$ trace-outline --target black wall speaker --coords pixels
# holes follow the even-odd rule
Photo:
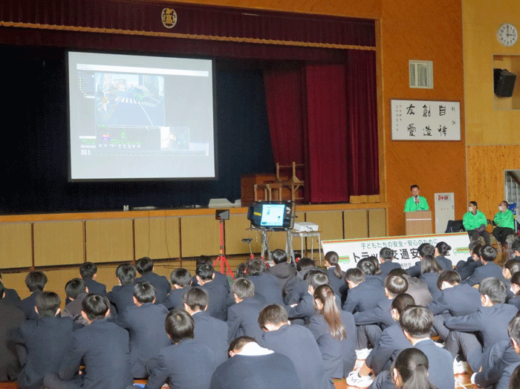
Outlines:
[[[501,97],[511,97],[513,94],[516,79],[516,75],[512,73],[505,69],[494,69],[494,92],[496,96]]]

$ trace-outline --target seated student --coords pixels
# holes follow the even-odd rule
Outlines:
[[[345,275],[345,280],[349,287],[349,290],[347,298],[342,308],[344,310],[352,313],[361,312],[375,308],[380,301],[386,299],[385,295],[384,288],[376,286],[365,281],[367,276],[358,268],[348,269]]]
[[[520,366],[517,366],[510,375],[511,377],[511,379],[508,388],[511,389],[515,389],[519,387],[520,387]]]
[[[79,270],[81,278],[85,281],[87,286],[90,293],[102,294],[106,294],[106,286],[103,284],[96,281],[97,275],[97,267],[94,263],[86,262],[81,265]]]
[[[209,299],[208,293],[199,287],[194,287],[187,290],[183,297],[183,302],[184,308],[193,318],[195,326],[194,340],[207,346],[213,351],[217,367],[227,359],[228,339],[228,328],[226,323],[221,320],[209,316],[206,312]]]
[[[396,323],[384,330],[380,338],[379,342],[370,353],[366,359],[364,364],[358,372],[354,371],[349,374],[347,378],[347,384],[352,386],[365,387],[369,385],[373,380],[372,373],[376,376],[384,370],[389,370],[392,363],[399,352],[406,348],[412,347],[411,343],[404,335],[401,328],[398,323],[400,316],[404,310],[409,306],[415,305],[414,299],[408,293],[403,293],[396,297],[392,302],[391,314]]]
[[[407,271],[411,277],[419,277],[421,274],[421,261],[426,255],[433,256],[434,256],[435,252],[435,247],[430,244],[426,243],[422,243],[417,249],[417,250],[420,260],[416,262],[413,266],[407,269]]]
[[[36,296],[36,310],[39,318],[35,320],[30,320],[23,323],[14,338],[22,369],[18,377],[18,386],[23,389],[44,389],[44,378],[46,373],[57,373],[63,358],[72,340],[73,328],[73,321],[69,318],[59,317],[61,300],[55,292],[42,292]]]
[[[502,248],[507,248],[506,240],[509,235],[514,234],[515,222],[515,216],[512,211],[508,209],[509,205],[507,201],[502,201],[499,205],[499,212],[496,213],[493,221],[496,226],[493,230],[493,235],[497,241],[500,243]]]
[[[416,305],[426,306],[431,303],[433,299],[429,290],[428,285],[423,279],[418,278],[410,276],[406,270],[402,269],[393,269],[388,275],[400,275],[404,277],[408,282],[408,286],[407,293],[413,297]]]
[[[502,272],[503,277],[508,281],[511,279],[513,274],[520,271],[520,261],[518,261],[514,259],[511,259],[506,261],[503,267]]]
[[[89,294],[83,301],[83,310],[82,314],[89,324],[73,333],[71,342],[59,368],[58,374],[52,373],[46,374],[44,382],[47,389],[123,389],[132,384],[132,378],[130,362],[129,337],[128,332],[117,325],[106,320],[110,313],[110,304],[107,298],[101,295]],[[81,366],[86,367],[82,374],[78,374]]]
[[[330,284],[336,296],[341,296],[341,292],[340,289],[345,285],[344,278],[344,273],[341,269],[339,262],[339,255],[335,252],[332,251],[325,254],[325,266],[326,266]]]
[[[365,281],[373,284],[377,286],[383,287],[385,278],[387,274],[383,275],[383,273],[377,274],[377,267],[374,262],[371,258],[378,260],[374,257],[369,257],[361,259],[356,266],[365,273],[366,277]],[[401,269],[401,267],[397,267],[396,269]]]
[[[36,302],[35,304],[36,296],[43,291],[47,282],[47,276],[43,272],[39,271],[31,271],[26,277],[25,282],[27,287],[31,293],[30,296],[22,300],[19,304],[20,309],[25,313],[27,319],[38,319],[38,315],[35,311]]]
[[[304,278],[305,274],[310,271],[316,269],[315,263],[312,259],[303,257],[305,258],[301,258],[297,265],[298,272],[296,276],[286,282],[284,289],[284,302],[288,305],[294,304],[299,302],[308,292],[308,286]]]
[[[238,264],[235,271],[235,279],[240,278],[247,278],[247,263],[245,262]]]
[[[436,260],[442,268],[444,270],[451,270],[453,269],[453,265],[451,260],[445,257],[449,255],[449,251],[451,250],[451,246],[450,246],[445,242],[441,241],[436,244],[435,249],[434,256]]]
[[[480,260],[480,251],[483,247],[479,241],[471,241],[468,246],[470,253],[470,257],[465,261],[459,261],[454,269],[461,275],[461,280],[465,280],[473,274],[476,268],[482,266],[482,262]]]
[[[158,305],[154,304],[156,297],[156,292],[154,287],[148,282],[138,282],[133,287],[133,301],[135,305],[129,307],[121,314],[117,316],[115,322],[123,328],[128,330],[130,338],[130,356],[132,376],[134,379],[139,378],[145,378],[149,375],[145,367],[148,360],[158,355],[161,349],[170,345],[170,341],[163,329],[165,320],[168,310],[162,305]]]
[[[209,347],[194,340],[194,336],[195,324],[193,319],[186,311],[173,311],[168,313],[165,323],[165,329],[173,344],[162,349],[157,358],[150,360],[147,366],[150,372],[149,378],[145,388],[148,389],[160,389],[165,383],[171,388],[191,388],[198,389],[209,388],[211,378],[216,367],[215,356]]]
[[[82,302],[89,292],[87,285],[84,279],[76,278],[69,281],[65,286],[65,290],[67,297],[70,302],[66,304],[64,309],[61,314],[62,317],[68,317],[72,319],[75,323],[81,326],[84,326],[88,324],[81,314],[82,310]]]
[[[189,288],[192,282],[192,278],[190,272],[186,269],[180,268],[172,271],[170,275],[171,285],[172,283],[172,289],[163,302],[167,309],[179,309],[183,307],[183,296]]]
[[[114,306],[118,314],[122,314],[129,306],[134,306],[133,297],[133,288],[136,276],[136,270],[134,266],[127,264],[122,264],[117,267],[116,271],[116,275],[119,285],[113,287],[112,291],[107,294],[108,299]]]
[[[273,261],[275,266],[269,268],[268,272],[274,276],[279,280],[282,291],[287,281],[291,278],[295,276],[297,272],[296,269],[291,262],[288,262],[288,257],[287,253],[283,250],[277,248],[272,254]]]
[[[486,229],[488,223],[486,217],[482,212],[478,210],[478,205],[476,201],[470,201],[468,209],[468,212],[464,214],[463,219],[463,225],[469,236],[472,241],[475,241],[479,239],[479,235],[483,237],[486,245],[491,245],[490,235]]]
[[[421,261],[421,272],[420,279],[423,279],[427,284],[430,292],[434,301],[435,301],[440,297],[441,293],[440,289],[437,286],[437,282],[439,275],[442,271],[442,267],[436,260],[433,256],[425,255]]]
[[[394,259],[394,251],[389,248],[385,247],[380,250],[380,259],[381,263],[380,266],[381,274],[384,276],[389,275],[390,271],[396,268],[401,268],[401,265],[398,263],[393,261]]]
[[[232,341],[229,346],[229,354],[231,358],[219,366],[213,374],[209,388],[214,389],[301,389],[298,376],[293,363],[287,356],[272,351],[262,347],[252,338],[246,337],[241,337]]]
[[[4,289],[5,297],[3,298],[4,302],[5,303],[18,306],[21,300],[17,292],[13,289],[9,289],[4,285]],[[2,274],[0,272],[0,283],[2,283],[3,284],[2,278]]]
[[[425,353],[418,349],[412,348],[408,348],[399,353],[391,368],[391,371],[393,382],[396,388],[401,389],[415,388],[428,389],[437,389],[433,384],[429,376],[429,367],[430,363]]]
[[[196,268],[196,279],[201,288],[207,292],[209,296],[209,302],[207,310],[209,315],[218,319],[226,321],[227,319],[227,313],[228,307],[232,305],[233,303],[227,289],[220,283],[214,281],[214,269],[212,265],[207,263]]]
[[[513,306],[505,303],[507,292],[504,282],[496,278],[488,278],[481,281],[479,289],[482,307],[475,313],[463,316],[447,318],[444,325],[451,331],[446,341],[446,349],[450,351],[455,359],[461,350],[473,372],[478,371],[482,363],[482,355],[494,344],[499,341],[508,339],[507,328],[507,324],[517,314],[518,310]],[[457,358],[456,365],[457,372],[465,370]],[[484,343],[482,345],[476,336],[477,332]]]
[[[266,263],[262,260],[256,258],[248,262],[248,279],[252,281],[255,287],[255,295],[262,295],[268,304],[283,304],[283,300],[282,291],[278,279],[267,271]]]
[[[361,355],[368,355],[368,349],[370,344],[374,348],[378,343],[383,330],[390,326],[392,326],[395,322],[391,314],[391,306],[393,299],[397,296],[406,292],[408,288],[408,283],[404,277],[397,275],[388,275],[385,280],[385,286],[384,290],[386,298],[378,302],[377,306],[372,309],[361,312],[354,313],[355,323],[357,327],[357,341],[356,350],[361,350]]]
[[[334,294],[332,288],[328,285],[323,285],[316,288],[314,292],[314,302],[317,314],[312,317],[308,328],[313,334],[320,349],[325,365],[326,375],[330,378],[342,378],[347,376],[353,369],[356,361],[356,328],[353,316],[350,312],[340,311]]]
[[[483,279],[491,277],[497,278],[505,282],[505,278],[502,274],[502,268],[494,263],[494,261],[497,255],[497,250],[493,247],[488,245],[483,247],[480,251],[480,260],[483,266],[477,268],[471,276],[463,282],[468,284],[472,286],[479,284]]]
[[[308,389],[333,388],[332,382],[326,375],[325,365],[319,348],[311,332],[306,327],[290,325],[286,310],[280,305],[275,304],[267,306],[263,309],[258,317],[257,325],[265,331],[260,343],[266,348],[286,356],[291,360],[294,365],[302,389]]]
[[[480,293],[476,289],[465,284],[461,284],[460,274],[452,270],[448,270],[442,272],[439,276],[437,282],[437,287],[441,290],[441,294],[439,298],[426,307],[434,314],[434,322],[433,326],[438,335],[445,341],[449,334],[449,330],[445,327],[444,322],[446,318],[451,317],[463,316],[477,312],[481,306]]]
[[[258,315],[266,305],[265,300],[260,296],[255,296],[255,291],[254,284],[248,279],[240,278],[235,280],[231,288],[231,292],[234,298],[235,304],[228,308],[227,322],[228,326],[228,339],[234,339],[243,336],[248,336],[260,341],[263,333],[261,329],[258,325]]]
[[[154,265],[152,260],[148,257],[144,257],[137,260],[136,265],[136,270],[141,276],[135,280],[136,283],[143,282],[149,282],[155,288],[156,292],[156,304],[159,304],[163,302],[168,294],[171,290],[171,286],[167,278],[154,273]]]
[[[512,292],[513,296],[513,297],[509,299],[508,303],[514,306],[518,309],[520,310],[520,272],[515,272],[511,278],[510,283],[510,291]]]
[[[0,346],[0,382],[9,381],[15,381],[20,369],[20,367],[17,356],[11,341],[11,335],[25,320],[25,314],[17,306],[5,301],[5,288],[2,282],[0,282],[0,319]],[[9,317],[9,320],[4,319]]]
[[[216,284],[220,284],[225,287],[228,295],[230,291],[230,284],[227,276],[219,272],[214,269],[213,282],[214,280]],[[213,263],[210,257],[202,255],[196,259],[195,269],[202,265],[209,264],[213,266]],[[196,274],[192,278],[192,286],[202,286],[197,282]]]

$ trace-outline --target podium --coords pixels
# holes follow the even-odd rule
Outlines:
[[[405,235],[413,235],[432,234],[432,211],[416,211],[414,212],[405,212]]]

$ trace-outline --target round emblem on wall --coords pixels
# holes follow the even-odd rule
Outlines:
[[[177,15],[174,9],[170,8],[165,8],[162,10],[161,17],[163,26],[169,29],[173,28],[176,25],[177,21]]]

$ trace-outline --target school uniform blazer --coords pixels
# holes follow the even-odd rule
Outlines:
[[[153,285],[156,291],[156,304],[159,304],[163,302],[168,294],[171,290],[171,285],[167,278],[159,275],[153,272],[151,272],[141,275],[141,277],[136,278],[135,283],[144,282],[148,282]]]
[[[165,383],[169,384],[170,389],[209,389],[211,378],[216,366],[214,354],[205,344],[199,343],[192,339],[188,339],[180,342],[180,343],[163,348],[160,352],[145,389],[160,389]]]
[[[268,273],[276,277],[279,281],[282,291],[287,281],[296,275],[297,272],[294,266],[290,263],[281,263],[267,269]]]
[[[4,302],[9,304],[18,306],[18,305],[21,301],[21,300],[16,290],[12,289],[4,289],[5,296],[3,299]]]
[[[445,289],[441,292],[441,295],[438,299],[427,306],[434,315],[439,315],[446,312],[453,316],[464,316],[476,312],[481,306],[480,294],[477,289],[465,284],[457,285],[451,288]]]
[[[361,283],[356,287],[349,290],[347,298],[342,308],[344,310],[352,313],[361,312],[375,308],[381,300],[387,299],[383,288],[374,286],[373,284],[370,284],[365,281]]]
[[[19,304],[19,308],[23,311],[25,315],[27,320],[34,320],[38,319],[38,316],[34,309],[36,305],[36,301],[35,300],[37,295],[41,293],[40,291],[35,291],[37,292],[32,292],[32,294],[28,297],[22,300]]]
[[[473,286],[480,283],[483,279],[490,277],[494,277],[499,279],[505,282],[505,278],[503,276],[501,267],[492,262],[487,264],[480,267],[476,268],[472,275],[467,279],[462,282]]]
[[[413,347],[410,341],[405,336],[399,324],[395,323],[387,328],[383,331],[378,344],[374,348],[365,361],[367,366],[371,368],[374,372],[376,376],[384,370],[389,370],[391,364],[401,350]]]
[[[48,317],[35,320],[29,320],[23,323],[14,338],[20,359],[22,369],[17,380],[21,389],[43,389],[44,385],[43,381],[46,373],[57,373],[72,339],[73,329],[73,322],[71,318],[55,317]]]
[[[461,280],[465,280],[473,274],[475,270],[476,269],[482,266],[482,264],[480,260],[479,261],[475,261],[472,257],[470,257],[465,261],[459,261],[456,266],[455,270],[458,272],[461,277]]]
[[[290,359],[294,366],[300,385],[301,389],[324,389],[329,388],[331,382],[326,375],[325,365],[320,351],[312,333],[306,327],[291,325],[285,325],[276,331],[264,332],[262,340],[263,347],[284,355]]]
[[[404,277],[408,282],[408,286],[407,293],[413,297],[416,305],[426,306],[432,302],[433,298],[430,292],[427,284],[424,280],[414,277],[408,275],[404,275]]]
[[[183,304],[183,297],[185,293],[189,290],[189,287],[185,287],[181,289],[172,289],[168,295],[166,297],[162,303],[168,310],[175,309],[183,309],[184,305]]]
[[[129,338],[128,332],[117,325],[104,319],[99,319],[73,333],[71,342],[59,370],[58,377],[63,380],[70,380],[76,378],[80,366],[84,365],[86,369],[81,385],[81,389],[124,389],[133,383],[131,371],[130,359]]]
[[[453,270],[453,265],[451,260],[443,256],[439,256],[435,258],[439,264],[443,269],[444,270]]]
[[[217,283],[213,280],[199,287],[206,291],[209,296],[209,300],[208,307],[206,311],[209,315],[218,319],[225,321],[227,320],[227,311],[229,307],[234,304],[234,302],[231,296],[223,285],[219,283]]]
[[[300,301],[308,292],[308,285],[305,280],[299,279],[297,276],[287,282],[284,289],[284,295],[285,293],[284,301],[287,305],[291,305]]]
[[[422,351],[427,356],[429,364],[428,372],[430,381],[439,389],[454,389],[453,357],[448,351],[435,345],[431,339],[427,339],[416,343],[414,347]]]
[[[391,317],[391,307],[393,299],[384,298],[384,300],[380,300],[375,308],[361,312],[354,313],[355,324],[359,326],[362,325],[370,325],[375,324],[380,326],[384,329],[391,326],[395,324],[395,320]]]
[[[267,305],[264,299],[260,296],[257,297],[247,298],[241,302],[233,305],[228,309],[228,318],[227,322],[228,326],[228,334],[227,338],[231,341],[241,336],[249,336],[255,338],[258,342],[262,339],[263,332],[258,323],[258,317],[261,310]]]
[[[406,269],[408,273],[411,277],[419,277],[421,274],[421,263],[420,261],[416,261],[416,263],[412,266],[410,268]]]
[[[341,378],[345,377],[353,370],[356,360],[355,346],[357,338],[357,333],[353,315],[349,312],[341,311],[341,315],[342,323],[346,331],[347,336],[340,341],[334,339],[330,333],[330,328],[323,315],[319,314],[313,316],[308,327],[311,332],[314,336],[321,352],[325,365],[325,369],[327,377],[331,378]]]
[[[342,272],[341,278],[338,278],[334,272],[335,268],[336,267],[330,267],[327,269],[327,273],[329,277],[330,282],[329,283],[330,286],[333,290],[336,296],[341,296],[341,293],[340,288],[344,285],[345,285],[344,277],[344,273],[342,270],[341,274]]]
[[[225,287],[228,293],[230,292],[230,285],[227,276],[215,270],[214,275],[215,275],[213,281]],[[195,276],[192,277],[192,282],[191,286],[200,286]]]
[[[382,274],[378,275],[366,275],[365,282],[372,284],[377,287],[384,287],[384,283],[386,276]]]
[[[228,357],[228,328],[226,322],[212,317],[205,312],[200,311],[192,315],[195,323],[195,335],[194,340],[207,346],[212,350],[215,358],[216,367],[217,366],[226,361]]]
[[[509,321],[517,314],[518,310],[513,305],[505,304],[496,304],[491,307],[480,307],[476,313],[463,316],[447,318],[444,325],[451,330],[465,332],[478,332],[482,334],[484,351],[494,344],[500,341],[509,339],[507,328]]]
[[[380,266],[381,274],[385,276],[386,277],[391,271],[392,270],[397,268],[401,268],[401,266],[399,263],[395,262],[392,260],[393,261],[388,261],[380,264]]]
[[[267,304],[279,304],[283,305],[283,301],[282,292],[279,281],[276,277],[271,274],[266,272],[256,276],[249,276],[248,279],[254,283],[255,289],[255,295],[260,295],[266,300]]]
[[[122,285],[114,286],[111,292],[107,293],[107,297],[114,306],[116,308],[117,314],[121,314],[129,307],[135,305],[133,301],[133,291],[134,283],[129,285]]]
[[[428,289],[432,295],[433,301],[435,301],[440,298],[441,294],[442,294],[441,290],[437,287],[437,282],[439,275],[439,274],[431,272],[427,273],[421,274],[420,279],[424,280],[427,284],[428,285]]]
[[[103,295],[107,293],[105,285],[96,281],[97,280],[89,279],[84,279],[88,288],[89,292],[90,293],[103,294]]]
[[[209,388],[216,389],[301,389],[298,376],[294,365],[289,358],[284,355],[278,353],[268,354],[269,355],[253,356],[237,355],[229,359],[217,368],[213,374]]]
[[[0,302],[0,382],[7,381],[15,381],[20,368],[13,341],[12,343],[12,335],[26,320],[24,312],[17,307],[6,302],[2,299]]]
[[[509,300],[508,304],[510,304],[514,306],[518,309],[520,310],[520,296],[515,296]]]
[[[506,367],[512,364],[516,364],[520,363],[520,355],[516,354],[509,341],[504,340],[493,345],[483,357],[482,360],[482,370],[476,374],[475,379],[476,384],[480,387],[490,387],[499,382],[500,378],[503,374]]]
[[[122,314],[117,317],[115,322],[123,328],[128,330],[130,338],[130,356],[133,378],[146,378],[148,374],[145,366],[148,360],[152,358],[157,357],[161,349],[170,345],[171,342],[164,329],[165,321],[168,311],[163,305],[157,305],[150,303],[145,303],[139,307],[135,305],[127,308]]]
[[[72,319],[76,324],[83,326],[88,325],[88,323],[83,317],[81,313],[83,308],[82,307],[82,302],[87,295],[86,293],[82,293],[73,300],[66,305],[61,313],[61,317],[68,317]]]
[[[508,389],[512,375],[517,367],[520,366],[520,362],[519,362],[507,366],[504,370],[502,375],[499,381],[495,387],[495,389]]]
[[[290,319],[303,319],[305,324],[309,324],[311,317],[315,315],[314,300],[313,296],[307,292],[295,307],[286,306],[287,313]],[[341,302],[339,297],[335,296],[336,304],[341,311]]]

